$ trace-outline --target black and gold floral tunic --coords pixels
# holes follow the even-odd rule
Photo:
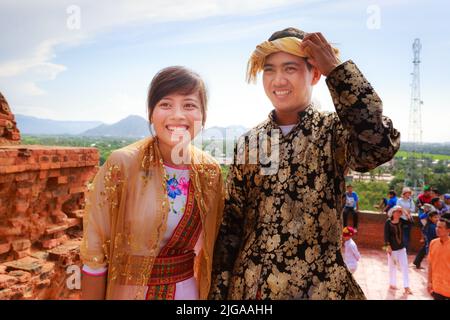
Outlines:
[[[341,252],[341,216],[345,186],[344,175],[349,168],[362,172],[370,170],[392,159],[400,145],[400,133],[394,128],[390,119],[382,115],[382,102],[372,87],[354,63],[350,60],[336,67],[326,79],[337,113],[321,113],[311,105],[299,114],[299,122],[289,134],[279,138],[279,160],[276,171],[270,174],[262,174],[264,164],[235,163],[230,167],[227,189],[224,217],[215,247],[210,298],[215,299],[365,299],[364,293],[346,267]],[[253,151],[248,142],[256,135],[263,133],[270,137],[273,129],[278,129],[273,111],[268,119],[245,135],[246,143],[235,150],[235,161],[239,154],[251,155]]]

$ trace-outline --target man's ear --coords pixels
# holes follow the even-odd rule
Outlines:
[[[311,70],[311,71],[313,74],[312,80],[311,81],[311,85],[316,85],[319,81],[321,77],[321,73],[318,68],[317,68],[313,66]]]

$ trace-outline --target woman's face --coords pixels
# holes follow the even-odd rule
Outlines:
[[[402,215],[403,211],[402,213],[402,210],[395,210],[393,213],[393,218],[395,219],[399,219]]]
[[[201,131],[203,117],[200,98],[198,92],[195,93],[186,95],[175,93],[166,96],[157,103],[154,109],[150,120],[153,124],[159,143],[163,144],[173,149],[177,144],[189,142]]]

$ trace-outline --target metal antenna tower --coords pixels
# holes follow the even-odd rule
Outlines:
[[[408,154],[408,163],[405,178],[405,185],[411,187],[417,191],[424,185],[423,168],[424,165],[421,146],[422,140],[421,107],[423,103],[420,96],[420,53],[422,46],[420,42],[420,39],[416,38],[413,43],[412,47],[414,56],[413,64],[414,68],[412,75],[411,92],[411,101],[409,119],[408,140],[411,144],[411,150]]]

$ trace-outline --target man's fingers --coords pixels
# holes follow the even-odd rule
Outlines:
[[[321,32],[318,32],[317,34],[323,44],[325,45],[329,43],[326,39]]]
[[[315,53],[312,51],[316,51],[320,49],[321,48],[310,40],[308,39],[302,42],[302,48],[305,49],[306,52],[311,55],[311,54]],[[310,50],[307,50],[308,49]]]
[[[324,46],[326,43],[326,39],[325,42],[321,39],[325,39],[320,33],[314,32],[316,33],[309,33],[304,37],[303,41],[305,40],[309,40],[320,46]]]
[[[317,63],[314,59],[310,58],[307,58],[307,62],[312,65],[312,66],[317,67]]]

